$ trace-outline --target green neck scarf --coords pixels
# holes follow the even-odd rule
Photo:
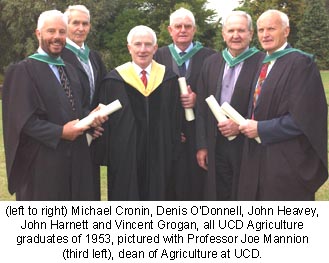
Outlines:
[[[65,47],[70,50],[77,56],[85,63],[88,64],[89,59],[89,55],[90,51],[89,47],[85,44],[85,47],[83,51],[82,50],[75,47],[67,43],[66,42],[66,46]]]
[[[182,56],[179,55],[174,47],[174,44],[171,44],[168,46],[172,56],[177,64],[179,66],[180,66],[192,57],[203,47],[201,43],[197,41],[193,47],[189,52]]]
[[[224,59],[229,66],[230,67],[232,67],[240,63],[250,57],[259,52],[258,48],[252,47],[237,56],[238,57],[232,58],[232,57],[229,53],[228,49],[227,48],[222,51],[222,55]]]
[[[50,56],[46,54],[42,54],[36,53],[31,55],[30,54],[29,58],[34,59],[39,61],[44,62],[48,64],[60,66],[65,66],[64,61],[59,57],[55,58]]]
[[[285,49],[278,51],[275,52],[270,55],[268,55],[264,58],[263,63],[264,64],[272,61],[284,56],[284,55],[288,54],[292,52],[298,52],[302,54],[306,55],[312,58],[314,58],[314,55],[304,52],[298,49],[292,48],[288,48],[286,49]]]

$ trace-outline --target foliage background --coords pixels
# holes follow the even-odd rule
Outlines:
[[[0,0],[0,34],[1,38],[0,45],[1,56],[0,63],[0,73],[4,73],[8,65],[20,60],[34,52],[37,47],[37,41],[34,32],[39,14],[44,10],[53,9],[64,11],[68,5],[77,4],[85,4],[91,13],[92,30],[87,40],[89,47],[100,52],[109,71],[130,59],[126,46],[126,36],[132,27],[139,24],[146,24],[157,32],[159,47],[171,43],[167,29],[170,13],[182,6],[191,10],[195,15],[198,30],[195,39],[207,46],[219,50],[225,47],[221,35],[221,19],[215,20],[215,10],[206,9],[206,0],[194,0],[186,1],[164,0],[160,1],[156,0],[147,1],[137,0],[52,0]],[[294,46],[316,55],[320,69],[329,69],[329,25],[329,0],[241,0],[239,9],[247,11],[252,16],[254,23],[259,15],[267,9],[278,9],[288,14],[291,28],[289,42]],[[255,33],[253,44],[259,48]]]
[[[150,1],[134,0],[22,0],[0,0],[0,85],[3,79],[3,74],[9,65],[18,61],[35,52],[38,44],[34,32],[39,14],[43,11],[53,9],[64,11],[68,5],[77,4],[84,4],[91,12],[92,29],[87,40],[89,46],[93,49],[99,51],[106,65],[109,70],[131,59],[126,47],[126,36],[132,27],[139,24],[145,24],[154,29],[157,34],[159,47],[171,43],[167,29],[170,13],[182,6],[191,10],[195,16],[198,30],[195,39],[207,46],[221,51],[225,46],[221,36],[221,19],[215,19],[215,11],[206,9],[206,0],[177,1],[173,0],[154,0]],[[289,16],[291,29],[289,39],[289,43],[298,48],[315,55],[320,69],[329,69],[329,0],[241,0],[239,9],[248,12],[253,19],[255,28],[257,17],[267,9],[278,9],[284,12]],[[1,111],[0,106],[0,200],[13,200],[15,196],[10,196],[7,190],[3,145]],[[317,200],[329,200],[329,181],[317,192]],[[322,77],[325,87],[328,101],[329,95],[329,71],[322,71]],[[105,169],[102,168],[102,195],[104,201],[106,194],[106,186]],[[253,45],[261,49],[257,41],[257,34],[254,34]]]

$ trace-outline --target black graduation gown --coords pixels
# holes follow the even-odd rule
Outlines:
[[[107,73],[106,68],[98,53],[90,49],[89,58],[93,69],[95,85],[95,91],[92,102],[90,104],[90,89],[88,76],[83,67],[81,63],[78,59],[76,55],[70,50],[66,48],[64,48],[61,55],[62,59],[66,61],[72,65],[77,71],[82,86],[83,92],[83,103],[84,107],[88,108],[91,110],[95,108],[98,104],[99,91],[99,87],[101,82]]]
[[[86,72],[81,63],[77,57],[70,49],[64,48],[62,52],[61,56],[64,61],[69,63],[75,68],[80,79],[83,97],[83,108],[88,112],[92,110],[98,106],[99,102],[99,94],[100,84],[103,79],[107,73],[106,68],[100,56],[96,51],[90,50],[89,57],[94,75],[95,89],[93,97],[90,103],[90,86],[88,76]],[[101,200],[100,185],[100,165],[104,163],[104,153],[100,153],[96,154],[96,144],[101,143],[104,138],[100,137],[99,139],[93,140],[90,146],[91,156],[93,163],[93,168],[95,187],[95,195],[96,200]]]
[[[227,197],[232,200],[236,200],[238,180],[244,135],[240,134],[234,140],[230,141],[218,132],[217,123],[218,123],[210,109],[204,100],[211,95],[220,98],[223,74],[226,63],[222,56],[222,53],[216,53],[205,60],[204,64],[197,87],[198,91],[197,104],[196,124],[197,132],[197,145],[198,149],[207,148],[208,152],[208,170],[207,179],[205,185],[205,200],[221,200]],[[245,60],[235,85],[230,104],[243,116],[246,117],[248,112],[249,96],[250,98],[254,78],[257,73],[265,54],[261,52],[259,52]],[[227,161],[227,165],[231,167],[232,179],[231,186],[227,186],[227,189],[221,189],[225,194],[216,191],[216,186],[218,183],[216,180],[216,167],[215,160],[216,142],[220,150]]]
[[[172,72],[166,69],[163,81],[150,95],[146,97],[135,88],[125,82],[119,74],[117,70],[112,70],[106,77],[102,84],[100,99],[102,103],[107,104],[117,99],[122,103],[122,109],[110,115],[107,124],[106,131],[106,135],[108,139],[107,150],[108,184],[108,200],[167,200],[166,194],[168,185],[168,178],[171,173],[171,169],[172,161],[177,153],[177,148],[180,138],[180,120],[182,113],[179,98],[179,89],[176,75]]]
[[[4,140],[9,193],[16,193],[16,198],[24,200],[93,200],[93,195],[90,154],[85,136],[80,136],[73,142],[60,139],[62,132],[62,126],[69,121],[82,117],[81,96],[80,82],[74,70],[69,64],[65,67],[73,92],[76,109],[74,113],[64,91],[48,64],[32,59],[27,59],[10,67],[5,77],[3,92],[3,124]],[[23,128],[30,120],[34,120],[32,137],[23,132]]]
[[[206,172],[198,166],[196,158],[195,131],[195,121],[186,121],[185,116],[182,119],[182,131],[186,138],[186,142],[180,144],[180,153],[177,161],[175,162],[172,177],[172,187],[171,200],[203,200],[203,188]],[[190,59],[190,63],[185,76],[187,84],[190,85],[192,90],[197,94],[197,82],[202,68],[203,62],[210,55],[215,53],[215,51],[209,48],[203,47]],[[168,46],[166,46],[158,49],[154,57],[155,60],[160,63],[171,69],[179,76],[179,72],[177,64],[172,57]]]
[[[296,124],[303,133],[291,139],[265,145],[258,144],[255,140],[246,139],[243,153],[238,196],[239,200],[313,200],[315,191],[324,183],[328,176],[327,159],[327,104],[321,77],[316,65],[311,58],[298,52],[292,52],[276,60],[274,65],[263,84],[261,93],[256,106],[254,115],[256,121],[262,121],[274,119],[289,113]],[[251,116],[251,101],[250,103],[249,116]]]

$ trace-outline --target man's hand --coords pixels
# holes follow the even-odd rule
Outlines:
[[[241,133],[242,133],[249,138],[255,138],[259,136],[257,128],[258,122],[254,120],[247,119],[244,123],[239,126],[239,129]]]
[[[208,153],[207,149],[200,149],[199,151],[198,149],[196,156],[198,164],[200,167],[206,170],[208,170]]]
[[[181,93],[180,98],[182,105],[183,108],[193,108],[195,106],[196,100],[196,93],[195,93],[191,90],[190,85],[187,86],[188,92],[188,94],[182,94]]]
[[[217,126],[222,135],[226,137],[234,136],[238,135],[240,131],[239,130],[239,125],[234,122],[233,120],[229,119],[226,120],[218,123]]]
[[[62,134],[61,138],[65,140],[73,141],[79,136],[83,134],[86,129],[88,129],[88,127],[80,127],[78,128],[74,125],[78,122],[78,118],[77,120],[74,120],[67,123],[63,126]]]
[[[101,137],[103,134],[104,130],[100,125],[99,127],[95,127],[92,134],[91,134],[94,140],[95,139]]]
[[[106,121],[108,120],[108,116],[96,116],[93,121],[91,125],[90,126],[94,128],[99,127]],[[106,106],[103,104],[99,104],[94,110],[90,112],[90,114],[94,113],[98,111],[104,107]]]

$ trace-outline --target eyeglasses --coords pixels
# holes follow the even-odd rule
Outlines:
[[[181,30],[184,26],[185,30],[189,30],[193,28],[193,25],[191,24],[174,24],[173,26],[175,30]]]

